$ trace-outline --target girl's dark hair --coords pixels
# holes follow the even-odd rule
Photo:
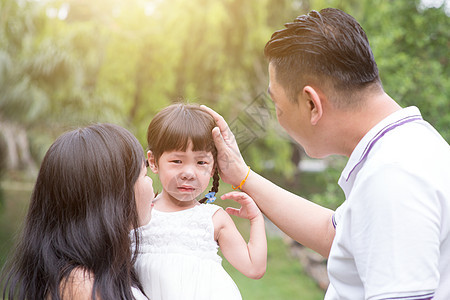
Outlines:
[[[219,179],[217,164],[217,152],[212,135],[212,130],[216,125],[213,117],[201,109],[198,105],[178,103],[168,106],[155,115],[148,127],[147,136],[148,148],[153,154],[157,163],[161,155],[167,151],[186,151],[189,143],[192,142],[193,146],[193,151],[204,151],[212,153],[215,162],[213,180],[211,191],[218,193]],[[203,198],[199,202],[204,203],[207,198]]]
[[[61,299],[68,280],[74,270],[85,270],[94,276],[92,299],[133,299],[131,286],[135,286],[142,290],[133,267],[137,253],[131,249],[131,237],[135,238],[138,244],[138,235],[136,229],[130,236],[130,230],[139,226],[134,193],[134,187],[144,162],[143,149],[135,137],[124,128],[110,124],[97,124],[65,133],[54,142],[44,157],[31,198],[23,232],[9,264],[2,277],[4,285],[3,298],[14,299]]]
[[[348,92],[334,102],[339,106],[351,106],[357,99],[351,99],[347,96],[352,92],[374,83],[381,85],[377,66],[366,35],[362,27],[353,17],[338,9],[327,8],[318,12],[313,10],[306,15],[299,16],[292,22],[285,24],[286,28],[275,32],[264,48],[265,55],[275,68],[277,80],[286,89],[291,100],[296,103],[298,93],[302,90],[305,84],[309,84],[308,79],[314,78],[322,85],[324,80],[329,80],[336,92]]]

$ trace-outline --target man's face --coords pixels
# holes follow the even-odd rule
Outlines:
[[[289,98],[284,88],[276,79],[276,71],[274,66],[270,62],[269,67],[269,75],[270,79],[268,91],[275,105],[278,121],[281,125],[291,137],[306,149],[307,144],[306,135],[306,130],[308,127],[308,117],[305,113],[305,109],[302,110],[302,106],[297,98],[295,103]]]

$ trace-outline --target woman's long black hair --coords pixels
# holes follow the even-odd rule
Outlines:
[[[133,299],[131,285],[142,289],[133,267],[136,255],[131,249],[131,239],[130,230],[139,226],[134,193],[134,186],[144,162],[143,149],[134,136],[122,127],[110,124],[97,124],[65,133],[56,140],[44,157],[32,196],[22,235],[14,252],[1,278],[4,285],[3,299],[61,299],[67,282],[73,270],[85,270],[94,276],[92,299]],[[138,243],[138,234],[133,230],[134,237]]]

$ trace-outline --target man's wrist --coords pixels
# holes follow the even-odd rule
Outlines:
[[[240,189],[242,190],[243,186],[248,178],[248,177],[250,173],[250,166],[246,166],[245,170],[246,171],[242,170],[241,174],[246,174],[242,176],[239,176],[239,178],[243,178],[236,186],[232,185],[233,190]]]

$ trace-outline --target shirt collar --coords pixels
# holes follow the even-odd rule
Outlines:
[[[350,156],[346,166],[341,174],[341,178],[339,179],[339,183],[344,190],[345,191],[344,187],[349,180],[351,175],[354,178],[375,143],[387,133],[395,128],[411,121],[422,120],[422,117],[418,108],[413,106],[399,110],[393,113],[384,119],[367,132],[357,145]]]

